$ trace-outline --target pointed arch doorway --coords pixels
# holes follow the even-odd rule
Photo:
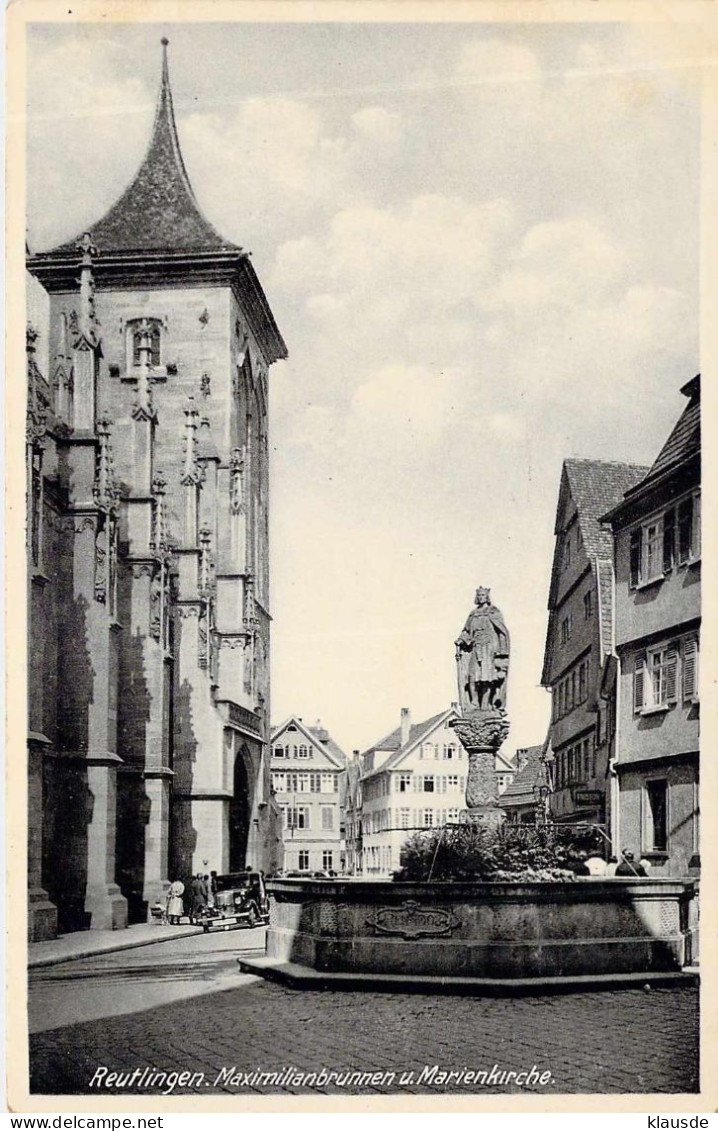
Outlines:
[[[247,861],[247,849],[250,831],[252,800],[252,764],[251,755],[247,746],[244,742],[238,749],[235,757],[233,776],[233,793],[229,811],[229,871],[233,872],[243,869],[248,863],[256,865],[255,861]]]

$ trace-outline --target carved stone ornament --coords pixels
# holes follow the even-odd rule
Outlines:
[[[108,578],[107,571],[107,559],[106,550],[102,543],[104,539],[104,531],[100,530],[96,536],[95,557],[95,578],[94,582],[95,598],[98,602],[104,604],[106,603]]]
[[[219,640],[219,645],[221,649],[226,649],[233,650],[243,648],[245,643],[245,637],[241,636],[230,636],[222,635]]]
[[[150,590],[150,622],[149,627],[150,635],[154,640],[160,642],[162,635],[162,616],[163,612],[162,603],[164,584],[164,579],[162,570],[158,570],[152,580]]]
[[[197,618],[200,614],[200,608],[196,605],[191,605],[189,606],[180,606],[178,610],[180,618],[183,619]]]
[[[135,580],[144,577],[152,578],[155,572],[155,567],[153,563],[147,562],[138,563],[136,562],[132,564],[131,569],[132,575]]]
[[[510,727],[509,721],[505,711],[500,710],[477,710],[467,714],[462,718],[451,720],[449,724],[456,732],[459,739],[466,750],[498,750],[507,737]]]
[[[398,936],[410,940],[426,937],[433,938],[448,937],[460,925],[460,921],[449,909],[425,907],[413,900],[407,900],[398,907],[386,907],[377,909],[365,922],[378,934]]]

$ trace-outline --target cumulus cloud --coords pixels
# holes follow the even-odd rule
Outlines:
[[[184,157],[202,210],[223,233],[249,248],[291,354],[271,375],[276,710],[322,714],[347,747],[373,740],[382,723],[364,708],[368,700],[393,714],[397,701],[395,672],[403,671],[402,700],[430,715],[454,694],[451,643],[476,583],[487,581],[517,632],[514,738],[520,745],[542,740],[544,698],[537,696],[558,469],[567,454],[619,459],[652,459],[681,407],[675,391],[696,366],[696,298],[698,102],[675,37],[602,25],[505,29],[447,24],[443,28],[391,25],[332,33],[297,24],[290,32],[243,24],[241,40],[253,36],[252,58],[239,69],[240,31],[229,26],[214,44],[214,74],[229,75],[223,98],[194,102],[196,73],[184,71],[185,100],[175,102]],[[109,29],[106,44],[64,31],[59,47],[47,35],[34,56],[29,210],[32,228],[68,236],[112,203],[140,161],[151,125],[157,60],[138,78]],[[199,52],[211,32],[197,24],[187,56]],[[425,639],[409,630],[426,619]],[[387,642],[387,602],[394,636]],[[297,674],[297,641],[304,660]]]

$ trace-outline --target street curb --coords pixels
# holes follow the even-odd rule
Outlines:
[[[140,940],[129,940],[110,945],[106,947],[85,950],[63,955],[29,958],[27,965],[28,969],[40,968],[77,960],[97,957],[126,950],[173,941],[183,938],[203,933],[202,927],[188,927],[181,933],[148,938]]]
[[[588,975],[568,977],[506,979],[467,977],[416,976],[400,974],[377,974],[319,971],[290,962],[283,962],[264,957],[257,959],[237,959],[240,970],[295,989],[362,992],[465,994],[479,996],[519,996],[623,989],[671,987],[677,985],[699,985],[699,977],[696,971],[641,972],[622,974]]]

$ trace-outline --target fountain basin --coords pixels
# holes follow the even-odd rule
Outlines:
[[[401,883],[358,881],[277,880],[269,883],[270,913],[265,964],[289,964],[320,972],[437,977],[443,979],[535,979],[679,971],[691,961],[690,907],[696,893],[693,882],[667,879],[580,878],[573,882],[467,883]]]

